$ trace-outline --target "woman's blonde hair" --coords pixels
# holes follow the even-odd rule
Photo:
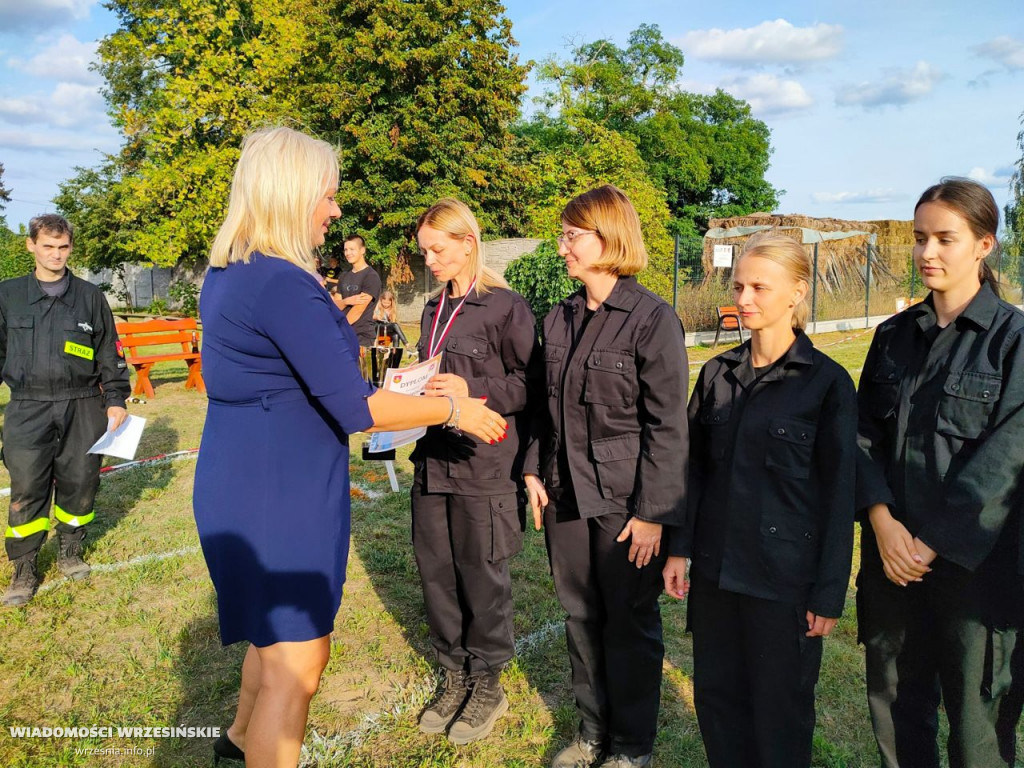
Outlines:
[[[225,267],[231,262],[248,262],[253,251],[284,259],[310,272],[315,272],[312,216],[321,197],[337,182],[339,170],[337,153],[329,144],[287,127],[272,127],[251,132],[243,140],[239,159],[235,169],[226,217],[211,247],[210,266]]]
[[[746,256],[757,256],[779,264],[795,282],[803,282],[809,289],[812,283],[812,261],[803,245],[792,237],[773,230],[766,230],[751,237],[747,240],[740,255],[740,259]],[[804,330],[810,313],[805,294],[804,298],[793,307],[792,328]]]
[[[502,276],[484,264],[483,255],[484,245],[482,241],[479,225],[473,213],[467,205],[454,198],[442,198],[420,216],[416,224],[417,234],[424,225],[445,233],[454,238],[462,240],[472,234],[475,245],[468,254],[471,270],[476,282],[476,290],[480,293],[487,293],[493,287],[510,288]]]
[[[374,311],[374,319],[389,322],[397,322],[397,301],[394,293],[389,290],[383,290],[380,295]],[[381,303],[388,297],[391,301],[391,308],[385,309]]]
[[[562,212],[561,219],[564,225],[595,231],[604,243],[604,250],[600,261],[594,264],[594,268],[618,275],[634,275],[646,268],[648,262],[639,218],[634,207],[626,195],[613,185],[605,185],[582,194],[570,201]]]

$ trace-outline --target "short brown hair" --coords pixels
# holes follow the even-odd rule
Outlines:
[[[69,244],[73,245],[73,229],[69,221],[63,217],[57,214],[41,214],[30,219],[29,226],[29,237],[33,242],[37,240],[38,236],[41,232],[52,237],[59,237],[66,234],[69,240]]]
[[[646,268],[648,260],[643,240],[640,220],[634,207],[626,195],[614,185],[606,184],[576,197],[567,204],[561,215],[562,222],[567,225],[595,231],[606,246],[601,259],[594,267],[617,275],[634,275]]]

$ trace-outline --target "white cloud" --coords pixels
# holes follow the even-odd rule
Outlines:
[[[784,19],[777,19],[749,28],[694,30],[674,40],[687,56],[741,66],[757,66],[767,64],[797,64],[831,59],[841,52],[843,28],[839,25],[819,24],[809,27],[796,27]]]
[[[65,26],[71,21],[86,18],[92,6],[96,4],[97,0],[0,0],[0,29],[4,32],[17,32],[32,29],[46,29]]]
[[[997,168],[990,172],[988,169],[979,166],[973,168],[967,173],[967,177],[980,183],[986,186],[995,188],[1007,186],[1014,171],[1013,167],[1007,167]]]
[[[980,45],[972,46],[971,51],[980,57],[990,59],[1012,72],[1017,71],[1024,71],[1024,41],[1017,40],[1008,36],[1000,36]]]
[[[748,102],[756,115],[777,115],[805,110],[814,104],[814,100],[799,82],[792,80],[784,80],[769,74],[760,74],[747,77],[742,77],[723,82],[721,87],[734,96]]]
[[[0,131],[0,145],[9,151],[80,154],[94,150],[112,152],[116,150],[119,142],[118,134],[112,130],[96,130],[92,131]],[[84,160],[77,164],[87,165],[91,163]]]
[[[97,87],[73,83],[57,83],[52,93],[47,95],[35,94],[14,98],[0,98],[0,121],[19,126],[38,124],[60,127],[68,127],[106,121],[104,114],[104,102]]]
[[[839,204],[891,203],[907,199],[907,195],[891,189],[877,189],[861,192],[853,192],[847,191],[835,193],[823,192],[811,193],[812,200],[816,203]]]
[[[839,86],[836,96],[836,104],[847,106],[861,106],[867,108],[880,107],[888,105],[902,105],[922,98],[930,93],[938,83],[947,78],[936,66],[924,61],[919,61],[913,69],[884,69],[885,77],[879,80]]]
[[[98,84],[102,79],[97,73],[89,71],[89,67],[96,57],[97,42],[81,42],[71,34],[64,34],[46,48],[42,50],[29,60],[13,58],[8,61],[12,67],[32,75],[68,82],[84,84]]]

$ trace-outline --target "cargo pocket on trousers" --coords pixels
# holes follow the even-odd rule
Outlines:
[[[982,682],[982,695],[991,701],[997,699],[1008,691],[1013,681],[1013,656],[1015,651],[1020,652],[1017,648],[1018,640],[1018,629],[989,629],[986,647],[985,665]]]
[[[523,536],[522,519],[519,512],[519,498],[516,493],[490,497],[490,508],[492,539],[491,555],[489,559],[490,563],[497,563],[507,559],[521,550],[523,543]]]

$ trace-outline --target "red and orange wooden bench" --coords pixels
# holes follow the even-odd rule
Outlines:
[[[137,378],[132,394],[136,396],[145,395],[150,398],[156,396],[150,376],[153,366],[159,362],[181,360],[188,365],[188,375],[185,385],[186,389],[193,388],[200,392],[206,392],[201,372],[201,361],[199,347],[199,332],[196,320],[191,318],[178,319],[157,319],[140,322],[117,322],[116,327],[125,356],[126,362],[132,365],[136,372]],[[179,343],[182,351],[141,354],[145,348]]]

